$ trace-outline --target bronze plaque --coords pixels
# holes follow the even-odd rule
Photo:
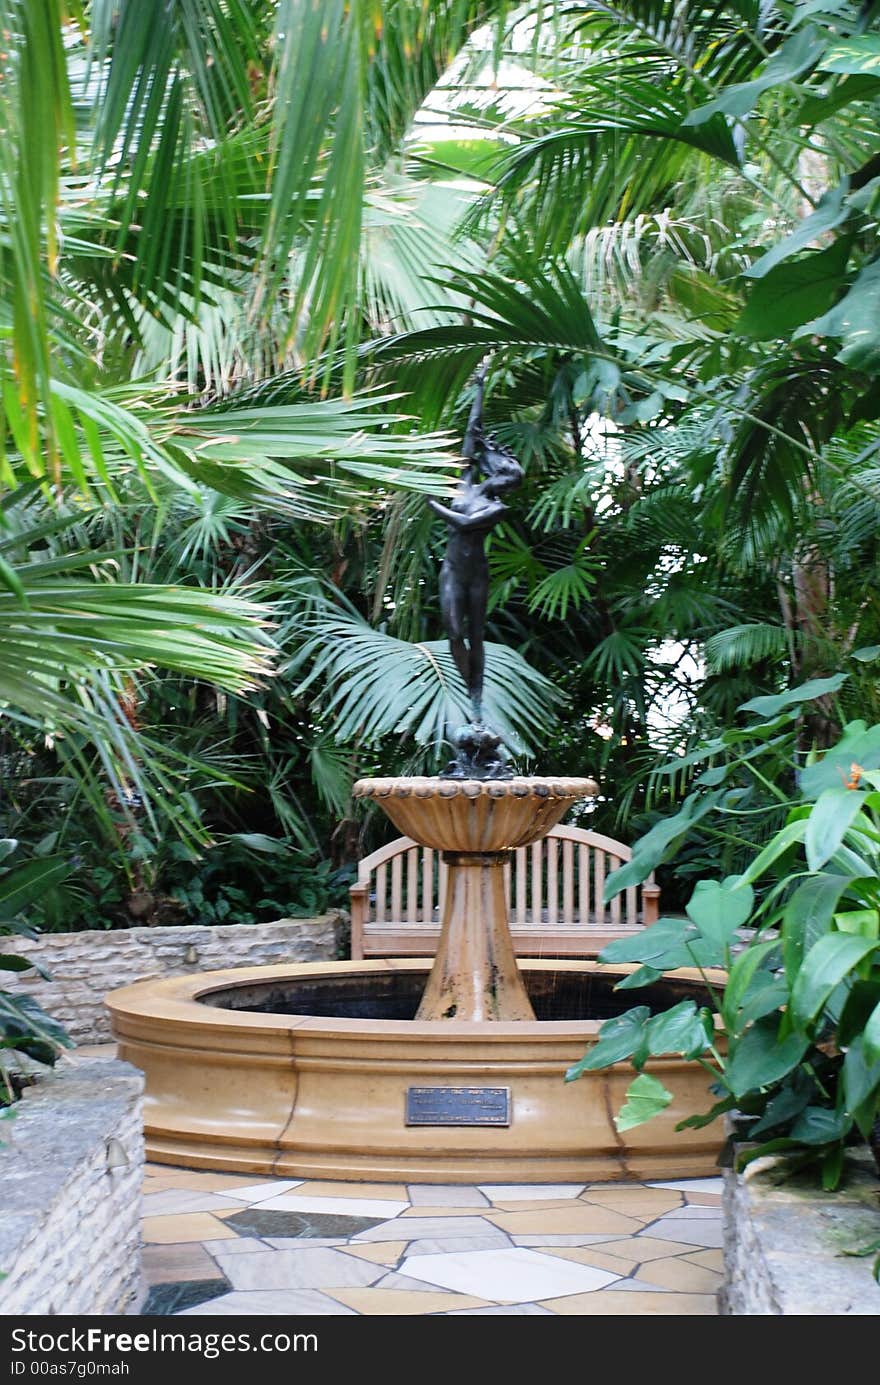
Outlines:
[[[510,1089],[506,1087],[411,1087],[407,1089],[405,1122],[407,1126],[508,1126],[510,1122]]]

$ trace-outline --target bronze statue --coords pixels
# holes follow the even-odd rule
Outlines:
[[[499,496],[521,484],[523,471],[513,454],[484,431],[482,422],[486,366],[477,375],[477,386],[461,452],[467,462],[455,497],[449,506],[431,498],[428,505],[448,524],[449,538],[440,576],[441,608],[453,658],[467,688],[472,708],[472,724],[460,729],[453,739],[458,754],[444,773],[446,778],[509,778],[512,772],[506,765],[499,735],[483,722],[484,642],[489,580],[488,564],[484,547],[486,536],[509,509]]]

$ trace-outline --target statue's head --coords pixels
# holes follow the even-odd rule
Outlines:
[[[516,488],[521,484],[523,477],[522,467],[510,449],[499,443],[494,433],[480,438],[476,459],[477,465],[484,478],[483,485],[484,492],[494,495],[499,495]]]

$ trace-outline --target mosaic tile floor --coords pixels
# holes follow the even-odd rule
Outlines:
[[[721,1276],[721,1179],[712,1178],[648,1184],[505,1186],[429,1186],[277,1180],[199,1172],[150,1165],[146,1172],[143,1228],[145,1276],[150,1287],[144,1313],[163,1315],[282,1314],[467,1315],[713,1315]]]

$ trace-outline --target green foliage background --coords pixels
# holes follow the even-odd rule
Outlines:
[[[437,767],[442,729],[460,713],[463,692],[444,655],[435,579],[445,536],[423,499],[450,486],[475,366],[490,354],[489,423],[523,460],[527,479],[491,548],[492,709],[526,768],[599,775],[605,793],[591,822],[631,841],[680,804],[703,767],[691,752],[743,723],[742,703],[847,668],[842,696],[804,706],[798,752],[829,746],[844,718],[880,716],[870,650],[880,642],[877,582],[880,499],[878,252],[880,17],[874,3],[541,3],[537,4],[184,0],[0,0],[7,52],[0,92],[0,486],[0,827],[38,857],[64,856],[72,871],[37,907],[50,927],[269,917],[344,901],[347,869],[381,825],[355,818],[348,792],[358,774]],[[668,907],[682,907],[693,883],[774,831],[773,794],[752,783],[755,813],[738,832],[696,831],[662,878]]]

